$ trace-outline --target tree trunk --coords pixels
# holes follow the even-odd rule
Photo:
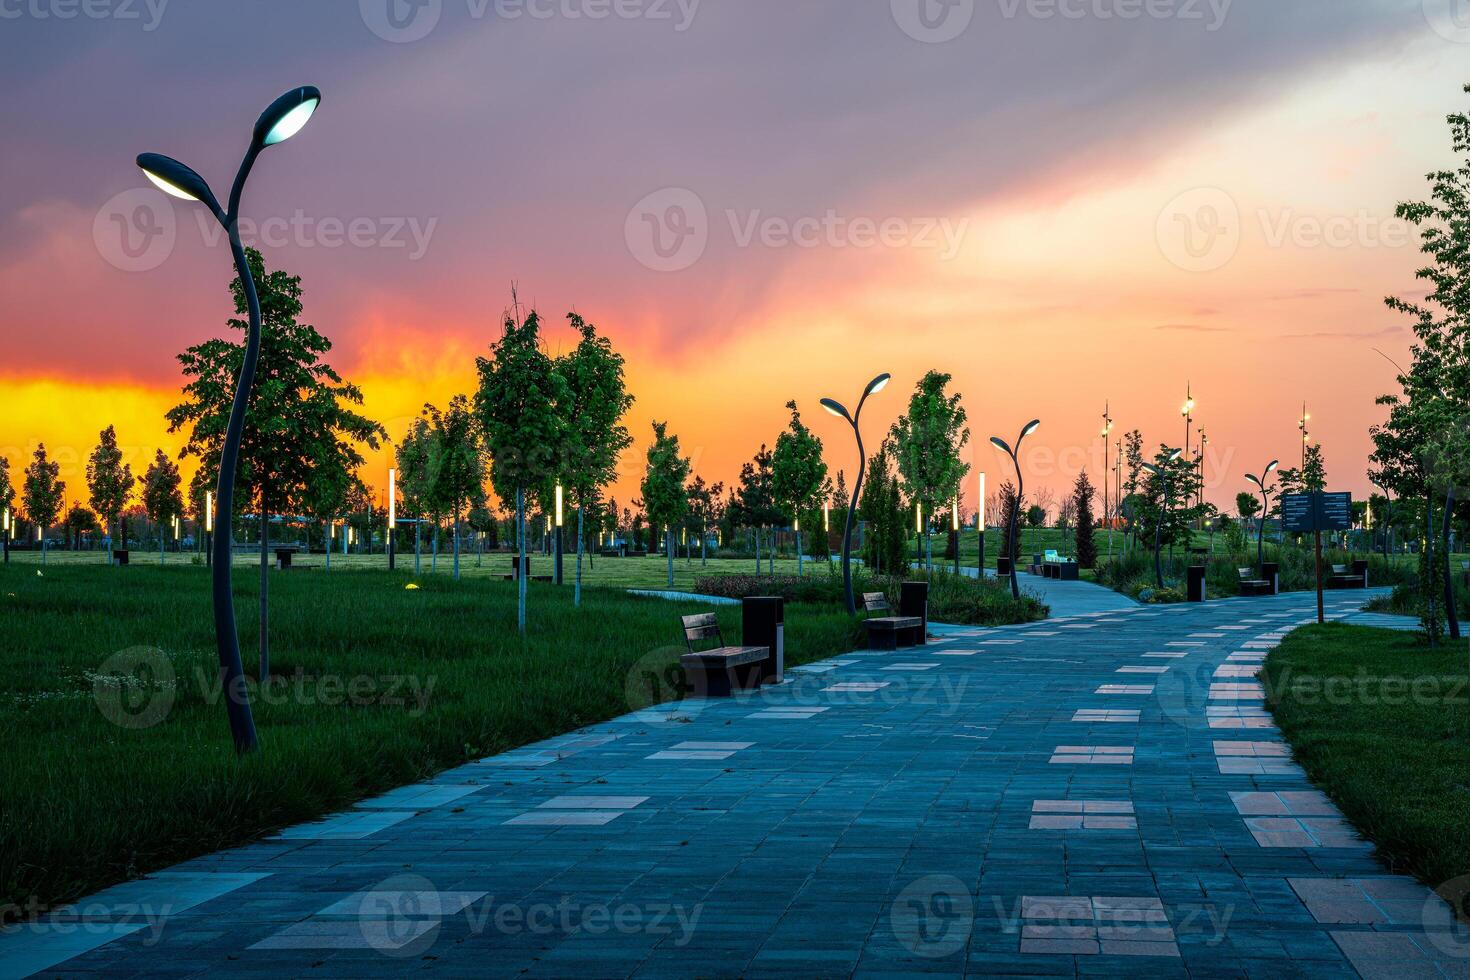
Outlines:
[[[415,576],[421,574],[421,518],[415,518],[415,547],[414,551],[415,563]]]
[[[584,524],[585,506],[579,506],[577,516],[577,544],[576,563],[574,581],[574,607],[580,607],[582,583],[582,564],[584,549]]]
[[[671,590],[674,585],[674,572],[673,568],[674,546],[674,540],[672,528],[670,527],[666,529],[666,536],[667,580],[667,585]]]
[[[758,575],[761,570],[760,541],[759,529],[753,529],[753,535],[756,569]]]
[[[269,520],[265,506],[266,494],[262,487],[262,508],[260,542],[260,584],[259,607],[259,681],[262,685],[268,680],[270,668],[268,637],[268,584]]]
[[[453,548],[453,579],[458,582],[460,578],[460,507],[457,502],[455,506],[453,531],[454,535]]]
[[[804,577],[804,555],[802,547],[802,538],[799,528],[795,533],[796,548],[798,561],[798,577]]]
[[[1449,638],[1456,641],[1460,639],[1460,627],[1457,614],[1453,576],[1450,566],[1450,545],[1453,507],[1455,499],[1455,491],[1452,484],[1446,494],[1441,532],[1443,563],[1443,579],[1445,607]]]
[[[437,559],[439,551],[439,524],[436,517],[432,538],[431,573],[437,573]]]
[[[331,562],[331,557],[333,549],[333,545],[330,522],[324,532],[325,540],[325,570],[330,572]]]
[[[1425,575],[1432,575],[1434,571],[1434,551],[1435,543],[1433,519],[1436,501],[1431,491],[1426,500],[1426,528],[1423,551],[1421,558]],[[1421,582],[1426,610],[1428,640],[1431,648],[1437,647],[1437,642],[1439,613],[1436,607],[1437,603],[1434,588],[1431,582]]]
[[[516,577],[518,593],[518,629],[523,637],[526,631],[526,579],[525,571],[526,557],[526,533],[525,526],[524,489],[518,486],[516,493],[516,516],[518,551]]]

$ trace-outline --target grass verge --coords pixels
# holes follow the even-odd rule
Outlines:
[[[580,611],[572,608],[571,587],[532,585],[527,641],[517,636],[514,588],[510,583],[425,576],[407,591],[408,574],[366,571],[272,573],[271,589],[272,685],[253,691],[262,751],[237,760],[218,693],[208,574],[203,568],[61,566],[45,569],[0,565],[0,727],[8,734],[0,751],[0,906],[45,908],[126,878],[310,819],[467,760],[565,732],[676,696],[678,685],[649,685],[676,670],[683,643],[677,616],[714,608],[588,588]],[[786,611],[787,663],[804,663],[854,648],[861,631],[842,611],[796,605]],[[255,673],[256,576],[238,574],[235,596],[247,673]],[[717,610],[727,639],[739,637],[739,608]]]
[[[1470,719],[1466,696],[1467,660],[1463,644],[1430,650],[1409,633],[1337,624],[1302,629],[1290,634],[1266,662],[1266,682],[1275,719],[1311,778],[1328,793],[1348,818],[1378,846],[1379,852],[1395,871],[1412,873],[1433,888],[1470,873],[1470,827],[1464,816],[1470,801]]]

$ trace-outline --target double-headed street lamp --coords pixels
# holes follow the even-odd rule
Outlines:
[[[1108,462],[1109,444],[1109,438],[1114,426],[1114,421],[1110,414],[1110,403],[1105,401],[1105,410],[1103,414],[1103,426],[1100,434],[1104,444],[1104,461],[1103,465],[1104,481],[1104,518],[1109,524],[1109,553],[1111,557],[1112,543],[1112,518],[1110,514],[1109,499],[1109,466]]]
[[[1151,463],[1144,463],[1142,468],[1160,480],[1163,497],[1163,508],[1156,519],[1155,552],[1156,584],[1161,591],[1164,587],[1161,556],[1162,542],[1162,529],[1164,521],[1171,509],[1171,484],[1168,471],[1164,468]],[[1165,465],[1177,461],[1183,454],[1183,449],[1173,449],[1168,451]]]
[[[222,448],[216,494],[221,532],[215,535],[212,572],[213,602],[219,663],[232,734],[238,754],[253,751],[258,744],[240,655],[231,590],[231,529],[236,475],[246,413],[256,373],[261,343],[261,311],[255,284],[239,234],[239,208],[244,185],[260,152],[299,133],[321,101],[320,91],[312,86],[303,86],[287,92],[272,103],[257,120],[248,149],[234,179],[226,210],[222,208],[204,178],[182,163],[160,154],[144,153],[136,161],[151,182],[171,196],[204,204],[227,232],[249,313],[248,339]]]
[[[882,390],[890,380],[891,374],[884,373],[873,379],[866,387],[857,405],[856,411],[850,414],[842,404],[830,398],[821,398],[821,405],[829,413],[847,420],[852,427],[856,439],[859,458],[859,464],[844,529],[842,559],[845,596],[849,615],[857,615],[850,569],[850,555],[852,532],[855,513],[866,467],[866,459],[859,424],[862,409],[869,396]]]
[[[1013,449],[1003,440],[998,437],[991,437],[990,441],[995,447],[1008,455],[1013,462],[1017,479],[1017,489],[1013,499],[1010,526],[1008,557],[1010,564],[1010,580],[1013,597],[1019,600],[1020,594],[1017,567],[1019,547],[1019,509],[1024,491],[1023,477],[1019,461],[1019,454],[1023,440],[1040,426],[1040,420],[1033,420],[1022,429]]]
[[[1251,474],[1246,474],[1246,478],[1256,486],[1262,497],[1263,507],[1260,519],[1258,523],[1258,573],[1263,564],[1264,530],[1266,517],[1269,511],[1269,500],[1274,488],[1267,488],[1266,482],[1279,466],[1279,461],[1273,459],[1259,477]]]

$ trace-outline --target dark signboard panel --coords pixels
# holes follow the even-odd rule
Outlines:
[[[1324,493],[1318,495],[1320,506],[1318,529],[1324,531],[1340,531],[1349,530],[1352,526],[1352,498],[1350,493]]]
[[[1315,530],[1315,511],[1312,494],[1291,494],[1282,496],[1280,502],[1284,530],[1293,533],[1307,533]]]
[[[1284,529],[1290,533],[1308,533],[1318,531],[1336,531],[1349,530],[1352,525],[1352,498],[1350,493],[1315,493],[1311,494],[1291,494],[1282,496],[1280,501]]]

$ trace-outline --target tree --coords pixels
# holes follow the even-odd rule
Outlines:
[[[741,469],[739,486],[736,492],[738,503],[738,519],[741,524],[754,529],[756,570],[760,572],[760,541],[762,528],[773,525],[781,518],[774,490],[773,458],[771,453],[763,443],[752,461],[744,464]],[[774,576],[774,538],[771,549],[770,569]]]
[[[801,545],[800,518],[820,506],[821,495],[827,480],[828,468],[822,457],[822,442],[802,422],[795,400],[785,404],[791,415],[787,429],[778,436],[772,458],[772,486],[776,501],[797,521],[796,542],[799,576],[804,574],[804,555]]]
[[[619,457],[633,442],[623,420],[635,400],[626,388],[623,357],[615,351],[609,339],[597,334],[594,326],[573,312],[567,318],[581,338],[576,348],[555,363],[565,385],[566,403],[561,412],[566,424],[565,451],[566,484],[578,513],[574,605],[580,605],[586,517],[589,509],[595,506],[604,489],[616,479]]]
[[[25,471],[22,495],[26,514],[38,528],[41,535],[43,564],[46,556],[45,531],[55,523],[63,505],[65,485],[59,478],[60,469],[59,464],[49,459],[44,444],[39,444],[34,454],[32,462]]]
[[[694,527],[698,528],[700,537],[701,565],[707,565],[707,551],[706,542],[709,529],[719,524],[723,515],[724,505],[722,501],[724,490],[723,482],[707,485],[701,476],[695,476],[686,489],[689,505],[689,513]]]
[[[79,550],[82,536],[88,533],[94,533],[100,529],[99,523],[94,513],[80,504],[75,504],[68,511],[65,518],[64,524],[68,532],[69,546],[72,550]]]
[[[1140,530],[1154,538],[1157,585],[1164,586],[1161,555],[1162,547],[1167,544],[1171,549],[1176,542],[1188,542],[1197,508],[1188,504],[1198,496],[1199,472],[1192,460],[1185,459],[1175,450],[1161,446],[1152,464],[1144,468],[1148,475],[1139,492],[1133,498]]]
[[[893,460],[894,454],[892,442],[886,438],[868,462],[857,514],[864,527],[863,542],[864,563],[876,574],[898,575],[903,574],[908,523]]]
[[[106,522],[109,539],[109,557],[113,550],[113,531],[137,481],[132,473],[130,465],[123,462],[123,454],[118,446],[114,426],[109,426],[99,434],[99,444],[90,455],[86,473],[91,505],[95,512]]]
[[[157,450],[154,461],[147,469],[143,478],[143,504],[149,519],[158,527],[160,548],[160,564],[164,562],[167,526],[177,517],[181,517],[184,512],[184,503],[181,491],[181,479],[178,466],[165,455],[162,450]]]
[[[1136,545],[1140,530],[1138,526],[1137,500],[1145,463],[1143,447],[1143,437],[1140,430],[1136,429],[1125,434],[1123,439],[1126,474],[1123,484],[1123,502],[1120,506],[1120,512],[1127,522],[1129,534]]]
[[[475,410],[491,460],[490,479],[501,501],[514,500],[518,570],[523,569],[526,561],[526,491],[543,491],[554,475],[564,436],[564,423],[557,407],[566,403],[565,380],[540,345],[539,316],[533,309],[522,320],[514,296],[512,310],[505,314],[502,337],[491,346],[491,358],[478,358],[479,387],[475,399]],[[518,629],[525,634],[527,576],[518,573]]]
[[[461,516],[466,507],[481,507],[485,502],[485,475],[484,458],[470,401],[465,395],[454,395],[444,412],[431,405],[424,406],[430,420],[427,493],[437,513],[449,512],[453,519],[453,576],[456,581],[460,576],[460,528]]]
[[[16,516],[14,510],[15,490],[11,482],[10,469],[10,463],[8,457],[0,456],[0,511],[12,526]],[[9,552],[10,532],[1,532],[4,536],[3,545],[5,562],[9,560]]]
[[[1248,521],[1254,518],[1261,510],[1261,502],[1254,493],[1246,492],[1239,492],[1236,497],[1236,509],[1238,514],[1243,521]]]
[[[1095,491],[1084,469],[1079,475],[1073,489],[1072,501],[1076,523],[1076,556],[1079,567],[1088,569],[1095,568],[1097,559],[1097,549],[1094,537],[1095,527],[1092,508]]]
[[[354,472],[364,462],[357,445],[375,449],[386,434],[381,425],[352,410],[363,403],[363,394],[321,359],[332,349],[332,343],[312,326],[298,321],[302,310],[300,277],[279,269],[267,273],[259,251],[246,249],[247,261],[257,288],[261,312],[261,346],[255,385],[246,415],[233,508],[236,513],[253,507],[260,516],[259,673],[262,681],[270,676],[268,629],[269,524],[272,515],[306,510],[317,478],[338,480],[341,465]],[[206,471],[218,472],[237,380],[244,359],[248,309],[244,288],[238,276],[229,283],[237,316],[227,324],[242,335],[240,344],[219,337],[187,349],[177,357],[189,382],[183,387],[184,401],[166,413],[170,433],[187,427],[190,436],[180,456],[195,456]],[[215,533],[231,534],[232,529],[221,527]]]
[[[395,450],[396,476],[396,488],[406,512],[412,515],[415,523],[415,575],[421,572],[421,521],[426,510],[426,502],[429,496],[429,466],[430,436],[428,420],[421,415],[411,424]]]
[[[1024,506],[1024,499],[1018,498],[1016,485],[1006,480],[1001,486],[998,493],[998,510],[994,510],[1002,515],[1001,536],[1001,549],[999,553],[1008,559],[1019,550],[1019,536],[1020,530],[1016,525]]]
[[[668,587],[674,587],[673,558],[674,545],[673,526],[685,517],[689,504],[685,491],[685,484],[690,472],[690,461],[681,455],[678,437],[667,434],[667,422],[653,422],[654,441],[647,453],[647,468],[640,488],[649,519],[655,527],[662,526],[665,531],[666,551],[668,566]]]
[[[960,402],[960,394],[947,395],[951,375],[931,370],[919,382],[909,404],[907,414],[901,416],[891,429],[897,467],[911,504],[919,505],[924,515],[931,515],[941,507],[949,506],[958,495],[970,467],[961,460],[961,452],[970,439],[966,412]],[[933,563],[927,522],[923,533],[926,565]]]

